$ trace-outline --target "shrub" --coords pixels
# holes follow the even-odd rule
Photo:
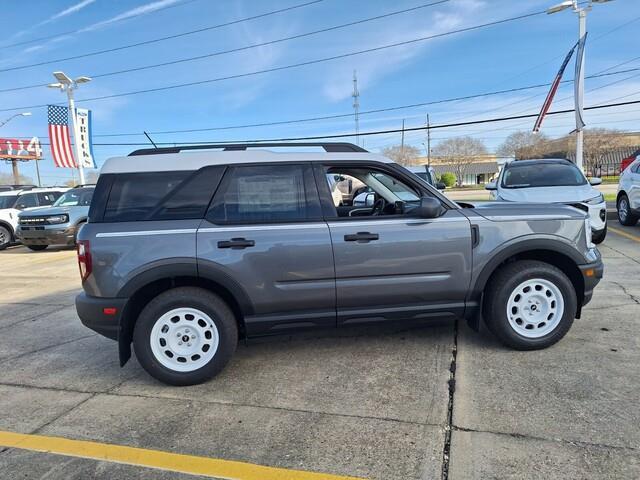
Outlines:
[[[446,187],[449,188],[455,185],[456,181],[456,175],[450,172],[446,172],[442,174],[441,174],[438,180],[445,184]]]

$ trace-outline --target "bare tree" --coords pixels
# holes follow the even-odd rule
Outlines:
[[[416,159],[420,157],[421,153],[419,149],[415,147],[407,145],[402,146],[400,145],[395,145],[383,149],[381,154],[395,161],[396,163],[407,166],[416,164]]]
[[[523,130],[514,132],[507,137],[502,144],[498,147],[496,151],[499,156],[506,157],[513,157],[517,159],[526,159],[539,158],[545,153],[545,146],[548,140],[547,136],[541,133],[535,133]]]
[[[433,156],[436,157],[438,162],[451,165],[456,177],[458,186],[462,186],[463,180],[469,166],[480,157],[487,154],[486,148],[483,142],[468,136],[452,138],[440,142],[433,149]]]
[[[607,154],[627,146],[626,137],[618,130],[602,128],[584,129],[583,160],[585,171],[593,175],[601,175],[602,167]],[[571,135],[568,143],[571,150],[575,151],[576,142],[575,135]]]
[[[0,184],[8,184],[10,185],[16,183],[12,174],[0,173]],[[31,177],[23,176],[25,175],[20,175],[19,182],[22,185],[33,184],[33,181]]]

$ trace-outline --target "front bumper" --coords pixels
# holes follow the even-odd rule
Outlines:
[[[591,300],[593,295],[593,291],[603,277],[604,267],[602,260],[599,255],[597,260],[589,264],[579,265],[579,268],[581,272],[584,283],[584,292],[582,306],[588,304]]]
[[[16,231],[16,238],[25,245],[74,245],[77,227],[65,225],[57,226],[24,226],[20,225]]]
[[[75,301],[77,313],[83,325],[110,339],[117,340],[123,310],[127,302],[127,299],[121,298],[105,298],[88,296],[83,292],[76,297]],[[114,311],[108,309],[116,309]]]
[[[601,231],[605,228],[606,224],[606,201],[596,205],[584,204],[588,209],[588,213],[592,229],[595,233]]]

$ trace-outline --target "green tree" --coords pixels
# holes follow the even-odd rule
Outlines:
[[[451,172],[446,172],[442,174],[441,174],[438,179],[440,182],[444,183],[447,188],[453,187],[456,182],[456,175]]]

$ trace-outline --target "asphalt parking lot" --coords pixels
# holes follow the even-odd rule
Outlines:
[[[381,479],[556,478],[640,478],[640,238],[640,226],[628,228],[611,221],[609,235],[600,249],[605,261],[605,276],[594,296],[565,339],[548,350],[524,353],[506,350],[487,333],[475,334],[462,321],[409,329],[360,330],[270,339],[241,346],[223,374],[201,386],[182,388],[164,386],[145,374],[133,358],[122,370],[118,364],[117,345],[81,326],[72,303],[80,287],[74,250],[60,249],[32,252],[21,246],[0,252],[0,445],[15,444],[12,448],[0,447],[0,475],[1,479],[196,478],[187,472],[218,478],[258,479],[357,478]],[[117,450],[110,446],[136,447],[141,450]],[[67,445],[57,437],[76,441]]]

